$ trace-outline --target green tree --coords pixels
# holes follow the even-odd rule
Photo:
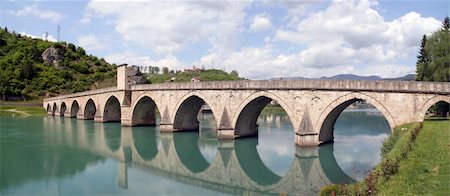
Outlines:
[[[450,46],[449,17],[446,17],[442,24],[442,28],[434,33],[427,38],[424,34],[421,44],[416,66],[417,68],[416,73],[416,80],[421,81],[449,82],[450,82]],[[450,107],[448,103],[443,102],[439,102],[432,106],[429,110],[435,115],[445,115],[449,113]]]
[[[168,74],[169,72],[169,71],[168,67],[163,67],[162,71],[163,69],[163,74]]]
[[[416,80],[421,81],[426,81],[429,79],[425,78],[430,74],[428,73],[429,67],[428,69],[429,63],[429,56],[427,50],[425,49],[426,45],[427,39],[426,35],[423,35],[423,36],[420,47],[419,54],[417,57],[416,70]]]
[[[446,17],[443,22],[442,26],[442,30],[447,31],[449,30],[450,25],[450,21],[449,17]]]
[[[230,74],[234,76],[239,77],[239,75],[237,71],[236,70],[232,70]]]
[[[417,67],[416,74],[417,72],[416,80],[423,81],[448,82],[450,82],[450,41],[449,22],[449,18],[447,17],[443,20],[442,29],[438,30],[428,37],[424,36],[421,44],[417,62],[416,67]]]

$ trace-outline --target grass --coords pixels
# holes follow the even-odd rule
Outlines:
[[[349,185],[332,185],[324,186],[321,191],[321,195],[331,195],[331,191],[338,195],[440,195],[450,195],[450,120],[446,119],[427,119],[423,124],[417,123],[412,123],[403,125],[396,127],[393,134],[383,143],[382,152],[382,160],[366,178],[364,181]]]
[[[0,105],[0,116],[45,116],[48,114],[47,113],[44,108],[40,107],[34,107],[18,106],[14,106],[8,105],[10,106]]]
[[[427,194],[434,195],[450,195],[450,120],[425,120],[423,126],[423,127],[414,144],[414,147],[405,160],[401,162],[398,173],[392,177],[389,181],[382,182],[378,187],[380,195],[404,195],[402,194],[419,195]]]

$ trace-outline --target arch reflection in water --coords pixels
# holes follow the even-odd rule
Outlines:
[[[344,172],[357,180],[363,180],[367,174],[380,160],[380,150],[384,139],[387,138],[391,131],[389,126],[385,118],[377,109],[373,108],[360,109],[356,108],[346,108],[340,115],[335,125],[334,154],[338,163]]]
[[[77,146],[91,151],[100,155],[116,159],[119,163],[118,184],[122,187],[133,187],[127,183],[134,176],[130,176],[129,167],[147,171],[152,174],[187,184],[225,193],[238,194],[249,193],[260,194],[264,193],[271,194],[287,193],[294,194],[315,194],[322,185],[338,182],[351,182],[352,180],[342,172],[338,176],[335,172],[339,167],[334,159],[332,150],[325,147],[303,148],[295,147],[295,156],[287,173],[283,176],[278,176],[265,166],[256,150],[257,140],[250,138],[243,140],[219,142],[216,147],[210,144],[210,148],[216,148],[217,152],[212,162],[208,162],[199,149],[199,139],[197,131],[178,134],[160,134],[162,148],[158,148],[158,134],[153,130],[148,130],[143,127],[133,128],[114,128],[113,124],[97,124],[107,126],[98,126],[94,124],[96,143],[92,145],[79,139],[73,140],[79,142]],[[83,137],[76,135],[66,135],[69,137],[82,138],[88,135],[86,129],[74,133],[83,135]],[[119,129],[120,134],[116,133]]]
[[[158,152],[158,144],[155,127],[137,127],[132,129],[133,143],[139,157],[146,161],[151,160],[155,158]]]

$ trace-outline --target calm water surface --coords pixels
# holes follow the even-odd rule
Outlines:
[[[159,133],[159,127],[120,127],[120,123],[102,123],[55,117],[30,117],[24,118],[0,117],[0,195],[79,195],[83,194],[120,195],[128,194],[141,195],[207,195],[230,194],[276,194],[285,193],[297,195],[313,195],[319,192],[321,186],[331,183],[349,183],[363,179],[367,171],[379,162],[381,141],[388,136],[390,130],[388,124],[380,113],[371,109],[362,110],[345,110],[338,119],[335,126],[335,142],[318,147],[302,148],[295,146],[293,129],[288,116],[281,114],[259,116],[259,137],[241,139],[233,141],[217,141],[212,114],[199,114],[201,128],[199,132],[167,133]]]

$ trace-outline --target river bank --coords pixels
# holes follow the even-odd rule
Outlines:
[[[329,185],[322,188],[321,195],[330,195],[333,193],[339,195],[401,195],[405,194],[420,195],[424,194],[439,195],[444,195],[450,193],[450,161],[448,157],[450,156],[450,119],[428,119],[421,123],[411,123],[397,127],[388,139],[384,143],[382,149],[382,160],[366,178],[363,182],[347,185]]]
[[[0,101],[0,116],[43,116],[47,115],[47,113],[43,107],[42,109],[42,102],[40,101]]]

